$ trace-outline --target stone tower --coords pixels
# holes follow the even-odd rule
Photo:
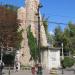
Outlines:
[[[25,4],[26,12],[26,21],[27,19],[26,25],[31,25],[31,32],[32,30],[34,37],[36,33],[35,30],[36,25],[35,25],[37,22],[37,16],[36,16],[38,4],[39,4],[39,0],[25,0]]]
[[[22,65],[31,65],[31,62],[29,61],[30,57],[31,57],[29,48],[28,44],[27,31],[28,26],[31,26],[31,30],[35,38],[36,37],[37,39],[38,34],[37,36],[38,28],[38,21],[37,23],[38,19],[37,15],[36,15],[39,2],[39,0],[25,0],[25,6],[20,8],[19,7],[17,14],[18,12],[17,17],[20,21],[20,25],[21,25],[19,28],[19,30],[23,29],[24,30],[22,36],[23,34],[23,40],[21,44],[22,48],[20,50],[20,54],[21,52],[20,57],[20,61]],[[40,27],[41,31],[40,29],[41,38],[41,42],[42,46],[45,46],[46,48],[47,44],[47,40],[44,27],[42,21],[41,14],[40,16],[40,21],[41,19],[40,25],[41,29]]]

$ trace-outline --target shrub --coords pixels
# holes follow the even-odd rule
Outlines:
[[[64,57],[64,59],[65,60],[61,61],[61,64],[63,68],[70,67],[74,65],[75,61],[73,58],[69,57]]]

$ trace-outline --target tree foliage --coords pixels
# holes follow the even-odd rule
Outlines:
[[[64,33],[64,38],[63,36],[64,40],[65,38],[64,45],[65,50],[67,50],[71,52],[71,54],[74,54],[75,52],[75,44],[74,46],[75,42],[75,25],[71,23],[69,23],[67,28],[65,28]]]
[[[55,46],[58,47],[58,46],[61,47],[60,43],[64,42],[63,43],[64,45],[63,49],[64,47],[64,51],[70,51],[72,53],[70,54],[75,54],[75,25],[70,22],[66,28],[65,28],[63,32],[62,29],[59,27],[58,26],[55,30],[54,36],[55,35],[54,39],[55,41]]]
[[[31,31],[31,27],[29,25],[27,33],[28,40],[28,42],[30,49],[31,59],[35,61],[36,62],[38,58],[38,53],[37,46],[37,42],[33,35],[33,33]]]
[[[56,47],[61,47],[61,44],[63,40],[62,35],[63,37],[63,33],[60,26],[59,26],[55,28],[54,37],[55,42],[54,45]]]
[[[7,47],[8,44],[8,47],[18,48],[16,47],[20,48],[20,44],[23,38],[22,37],[22,31],[24,30],[22,30],[18,32],[19,26],[19,21],[17,19],[17,12],[13,10],[17,9],[13,6],[8,5],[4,6],[0,6],[0,43],[2,43],[4,47]],[[14,7],[14,8],[13,9],[13,7]]]
[[[0,6],[12,11],[17,11],[18,7],[16,6],[15,6],[8,4],[3,4],[5,5],[0,5]]]

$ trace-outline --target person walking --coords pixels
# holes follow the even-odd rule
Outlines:
[[[16,72],[18,72],[18,64],[16,64]]]
[[[4,63],[0,61],[0,75],[2,75],[2,71],[4,67]]]
[[[38,64],[35,65],[35,69],[36,75],[37,75],[38,69]]]
[[[35,72],[35,67],[32,67],[31,69],[32,75],[36,75],[35,74],[36,70]]]
[[[37,75],[42,75],[42,65],[40,64],[39,63],[38,68]]]

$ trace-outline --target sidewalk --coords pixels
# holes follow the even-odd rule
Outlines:
[[[11,70],[10,73],[10,75],[32,75],[30,71],[26,70],[21,70],[17,72],[14,72],[14,70]],[[9,70],[3,70],[3,75],[9,75]]]
[[[58,71],[58,75],[75,75],[74,70],[72,69],[64,69],[63,74],[62,73],[62,69],[59,69]]]
[[[29,70],[21,70],[17,72],[14,72],[14,70],[11,70],[10,75],[32,75],[31,71]],[[3,75],[9,75],[9,70],[3,70]],[[47,70],[43,70],[43,74],[41,75],[50,75],[48,71]]]
[[[29,70],[21,70],[17,72],[14,72],[14,70],[11,70],[10,75],[32,75],[31,71]],[[60,69],[57,70],[57,75],[75,75],[74,71],[72,70],[74,69],[66,69],[64,70],[64,74],[62,74],[62,70]],[[41,75],[51,75],[48,70],[43,70],[43,74]],[[9,70],[3,70],[3,75],[9,75]]]

